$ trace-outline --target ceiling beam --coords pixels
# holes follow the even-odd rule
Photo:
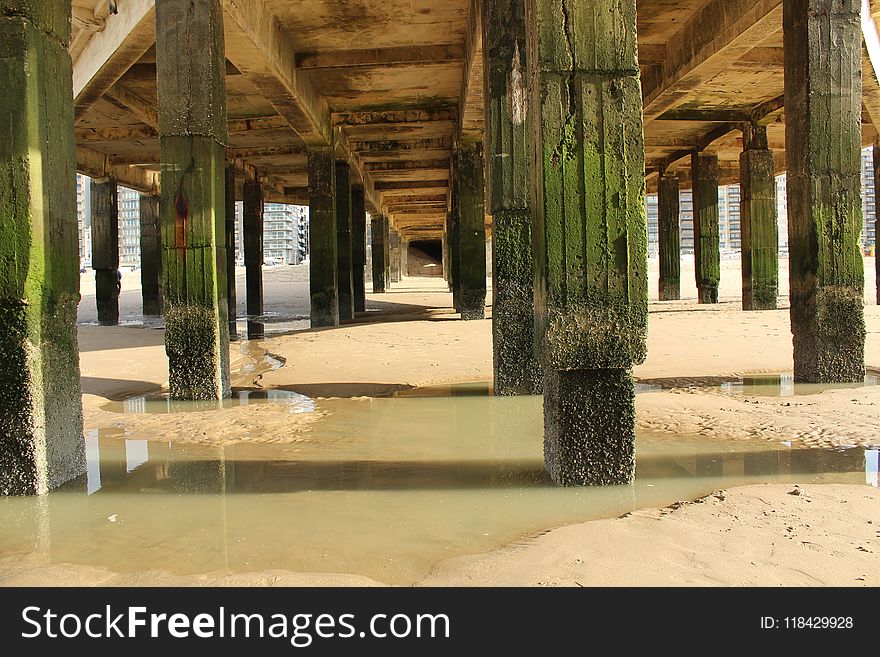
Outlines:
[[[442,121],[449,122],[456,122],[458,118],[458,113],[457,109],[449,107],[442,108],[377,111],[354,111],[333,113],[331,118],[332,126],[386,125],[391,124],[398,125],[414,123],[425,123]]]
[[[662,75],[645,87],[643,93],[646,124],[686,100],[689,94],[698,89],[746,53],[782,28],[782,0],[712,0],[695,13],[667,42]]]
[[[155,43],[155,13],[154,0],[127,0],[117,3],[117,13],[108,15],[102,30],[93,34],[73,63],[73,87],[75,120],[80,120],[91,106],[101,98],[104,94]]]
[[[105,97],[121,107],[129,111],[139,120],[146,125],[158,130],[158,113],[155,105],[148,102],[126,87],[118,82],[106,90]]]
[[[451,138],[444,137],[439,138],[404,140],[398,139],[378,141],[352,141],[351,146],[353,150],[361,154],[415,152],[425,150],[449,150],[453,147]]]
[[[296,65],[298,69],[321,69],[375,66],[391,66],[457,62],[464,60],[464,50],[460,44],[450,44],[446,45],[409,46],[356,50],[334,51],[326,51],[315,53],[296,53]]]
[[[263,0],[222,0],[226,15],[225,25],[226,56],[241,73],[254,83],[264,97],[287,122],[305,144],[312,146],[330,146],[330,116],[327,104],[310,82],[295,66],[295,50],[286,33],[281,29],[279,20]]]
[[[410,160],[386,162],[368,162],[364,164],[365,171],[372,172],[409,171],[424,169],[445,169],[449,168],[450,162],[448,157],[443,159],[422,161],[414,160]]]
[[[123,186],[145,193],[156,193],[159,189],[160,176],[158,171],[153,171],[139,167],[114,164],[107,155],[82,146],[76,146],[76,168],[77,172],[92,178],[104,178],[113,177]]]
[[[461,123],[459,133],[461,139],[467,141],[482,141],[482,136],[484,119],[483,104],[483,75],[482,18],[481,0],[469,0],[468,21],[465,36],[465,58],[463,63],[462,86],[459,110],[459,116]]]
[[[448,186],[448,177],[444,179],[424,181],[395,181],[377,182],[375,186],[377,191],[386,192],[409,192],[412,190],[430,190],[445,191]]]

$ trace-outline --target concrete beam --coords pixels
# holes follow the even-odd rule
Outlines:
[[[400,127],[409,124],[418,124],[440,122],[457,123],[459,113],[457,108],[444,107],[433,109],[412,109],[394,110],[337,112],[332,114],[331,120],[332,126],[357,126],[380,125],[390,128]]]
[[[117,12],[107,15],[103,29],[93,35],[73,64],[73,88],[76,120],[80,119],[96,101],[100,99],[108,89],[120,79],[124,73],[156,43],[154,0],[128,0],[117,3]]]
[[[158,171],[153,171],[140,167],[123,165],[112,162],[109,157],[97,151],[81,146],[76,146],[76,171],[92,178],[107,178],[112,177],[124,186],[143,193],[156,193],[159,189],[160,176]]]
[[[782,27],[782,0],[712,0],[699,9],[666,43],[666,54],[662,63],[662,75],[643,90],[645,123],[649,122],[686,99],[688,95],[728,67],[731,59],[739,59]]]
[[[483,95],[484,91],[483,60],[482,0],[469,0],[468,19],[465,35],[465,56],[463,64],[462,85],[460,96],[459,117],[461,122],[458,133],[461,139],[467,141],[482,141],[484,120],[483,111]]]
[[[326,146],[331,143],[329,110],[326,101],[320,96],[311,83],[296,67],[296,52],[286,33],[281,28],[278,19],[264,0],[222,0],[227,18],[224,22],[226,29],[227,56],[238,69],[257,86],[261,93],[304,143],[310,146]]]
[[[464,60],[464,49],[458,44],[447,44],[443,45],[405,46],[357,50],[327,51],[316,53],[296,53],[296,65],[298,69],[320,69],[370,67],[380,66],[384,68],[403,65],[408,66],[424,64],[457,62]]]

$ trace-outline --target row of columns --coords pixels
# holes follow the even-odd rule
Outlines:
[[[743,128],[743,151],[740,158],[742,293],[743,310],[764,310],[777,308],[778,280],[778,242],[775,167],[773,152],[768,148],[766,127],[747,123]],[[718,159],[716,155],[703,152],[693,154],[691,162],[695,272],[699,303],[717,303],[720,278],[719,214],[718,197]],[[659,300],[664,301],[680,299],[680,186],[677,175],[662,172],[658,181],[659,239]]]
[[[630,483],[634,470],[635,408],[631,368],[645,358],[647,314],[647,235],[645,230],[642,107],[636,40],[636,0],[607,3],[601,12],[585,0],[485,0],[484,7],[489,208],[496,222],[495,315],[497,385],[504,393],[540,387],[543,392],[545,465],[559,484]],[[13,190],[0,198],[0,263],[0,320],[5,346],[0,357],[0,492],[40,493],[84,471],[75,321],[78,296],[77,245],[73,187],[75,160],[69,52],[70,8],[65,3],[0,0],[0,67],[11,91],[0,99],[5,115],[19,117],[0,128],[0,163]],[[856,381],[864,375],[863,273],[858,245],[861,217],[859,174],[861,62],[858,0],[784,0],[785,96],[795,377],[796,381]],[[162,278],[171,395],[183,399],[219,399],[229,395],[228,185],[223,18],[219,0],[157,2],[157,69],[162,186],[158,210],[161,228]],[[329,146],[309,149],[312,323],[320,327],[338,324],[353,299],[347,263],[359,262],[343,206],[357,207],[347,179],[339,196],[339,170]],[[463,142],[457,146],[446,244],[453,292],[463,317],[482,316],[486,276],[473,253],[485,246],[481,147]],[[717,185],[711,156],[696,154],[693,161],[700,299],[717,300],[717,211],[710,202]],[[760,223],[753,218],[768,201],[758,185],[749,190],[751,272],[761,272]],[[106,247],[95,264],[102,298],[112,298],[118,262]],[[386,219],[378,217],[382,259],[376,285],[389,281],[392,239]],[[511,351],[526,342],[529,323],[524,255],[532,251],[533,350]],[[744,154],[745,176],[761,176],[767,156]],[[101,245],[113,241],[113,225],[94,227]],[[746,151],[766,151],[760,135],[751,135]],[[762,283],[751,288],[753,304],[767,295]],[[539,372],[536,386],[523,371]],[[113,307],[103,307],[102,317],[112,319]],[[258,198],[256,182],[246,194]],[[340,268],[346,288],[340,298]]]

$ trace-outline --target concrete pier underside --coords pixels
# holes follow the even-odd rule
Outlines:
[[[171,394],[180,398],[217,399],[229,394],[228,350],[234,281],[230,203],[244,200],[248,314],[260,314],[262,201],[308,205],[312,327],[333,327],[364,310],[365,227],[370,222],[373,293],[392,292],[409,242],[441,240],[453,305],[465,320],[485,316],[485,239],[492,238],[494,385],[497,394],[544,393],[546,466],[560,484],[625,483],[633,477],[632,366],[644,358],[647,299],[644,193],[660,192],[661,299],[680,296],[679,189],[693,190],[696,275],[702,303],[717,303],[719,276],[718,185],[742,183],[744,309],[776,307],[774,174],[788,171],[791,314],[797,380],[858,380],[864,373],[858,147],[876,142],[880,120],[880,79],[864,49],[859,0],[683,0],[673,3],[594,0],[387,0],[380,5],[278,0],[128,0],[113,13],[100,1],[1,0],[0,64],[7,68],[9,116],[19,116],[0,147],[15,194],[0,197],[4,246],[15,256],[0,259],[4,329],[17,350],[3,355],[16,386],[3,394],[2,404],[28,409],[3,426],[4,440],[1,481],[14,480],[6,492],[31,492],[56,485],[81,470],[73,322],[77,300],[73,168],[95,179],[93,240],[99,321],[117,323],[118,222],[111,186],[124,185],[145,194],[144,251],[160,250],[144,269],[144,313],[165,315]],[[871,17],[880,19],[880,2],[871,1]],[[150,233],[158,211],[161,235]],[[68,392],[55,394],[56,376]]]

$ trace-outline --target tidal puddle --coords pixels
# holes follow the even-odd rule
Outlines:
[[[765,374],[744,376],[738,381],[723,383],[721,387],[725,394],[742,395],[786,397],[805,395],[816,395],[828,390],[861,388],[862,387],[880,385],[880,377],[873,374],[867,374],[861,383],[795,383],[793,374],[789,373],[781,374]]]
[[[128,414],[162,414],[211,411],[255,404],[271,404],[286,407],[293,413],[305,413],[314,412],[316,407],[313,399],[297,393],[281,390],[254,390],[234,390],[231,398],[220,401],[185,401],[171,399],[168,394],[138,396],[119,401],[113,401],[103,405],[102,409],[112,412]]]
[[[286,445],[242,444],[220,447],[127,439],[123,429],[87,432],[89,475],[43,498],[0,498],[0,577],[15,573],[20,561],[87,565],[122,572],[154,570],[186,575],[217,571],[246,572],[279,569],[300,572],[352,573],[395,584],[408,584],[424,576],[436,562],[447,557],[487,550],[543,529],[698,497],[717,489],[745,483],[779,482],[877,484],[878,451],[860,449],[824,450],[684,437],[639,437],[637,479],[632,487],[558,488],[549,483],[542,468],[542,418],[540,398],[466,394],[441,397],[404,394],[396,398],[325,400],[318,405],[327,415],[314,424],[308,441]],[[127,419],[137,427],[136,415]]]

